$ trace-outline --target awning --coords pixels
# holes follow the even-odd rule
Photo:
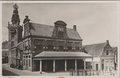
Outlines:
[[[92,56],[86,53],[82,52],[67,52],[53,51],[44,51],[34,56],[36,58],[82,58],[80,57],[85,58],[92,58]]]

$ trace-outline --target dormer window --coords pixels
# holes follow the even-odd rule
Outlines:
[[[61,21],[57,21],[53,24],[55,24],[55,28],[53,33],[53,37],[60,38],[66,38],[67,36],[66,30],[66,26],[67,24],[65,22]]]
[[[63,32],[64,30],[64,28],[60,27],[58,27],[58,31]]]
[[[107,49],[106,51],[106,55],[109,55],[109,51]]]
[[[64,32],[59,31],[58,34],[58,38],[63,38],[64,36]]]

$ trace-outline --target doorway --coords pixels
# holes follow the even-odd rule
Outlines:
[[[75,70],[75,60],[71,59],[72,60],[67,60],[67,69],[68,71],[73,70]]]
[[[56,62],[55,66],[56,65],[55,67],[56,71],[65,71],[65,61],[63,60],[56,60],[55,64]]]
[[[42,67],[43,71],[48,72],[53,72],[53,60],[43,60],[42,63]]]

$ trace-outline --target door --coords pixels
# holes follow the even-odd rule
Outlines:
[[[26,58],[26,69],[28,69],[28,60]]]
[[[98,71],[98,64],[96,64],[96,71]]]

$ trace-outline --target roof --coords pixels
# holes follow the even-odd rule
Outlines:
[[[30,27],[31,31],[30,29],[31,35],[39,36],[48,37],[52,37],[54,28],[54,26],[47,25],[34,23],[30,23]],[[81,38],[78,32],[73,29],[67,28],[67,34],[70,40],[71,39],[80,39],[81,41]]]
[[[43,58],[47,58],[52,57],[52,58],[56,57],[57,59],[57,57],[61,58],[66,57],[64,58],[77,57],[92,57],[92,56],[83,52],[63,52],[49,51],[44,51],[40,53],[34,56],[36,57]]]
[[[102,54],[103,50],[106,45],[106,43],[97,43],[99,44],[95,44],[87,45],[83,46],[84,50],[87,52],[89,52],[87,53],[95,57],[100,56]]]
[[[117,52],[117,47],[112,47],[112,51],[115,52]]]

